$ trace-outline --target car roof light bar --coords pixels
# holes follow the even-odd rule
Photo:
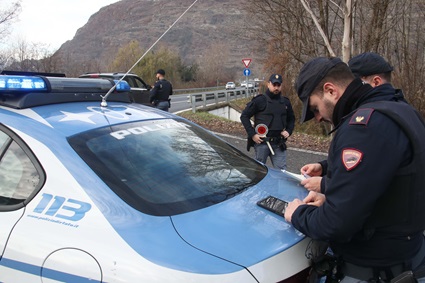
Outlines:
[[[0,76],[0,91],[48,91],[48,86],[45,80],[41,77],[18,76]]]
[[[98,79],[91,79],[59,77],[32,76],[4,75],[0,75],[0,105],[18,109],[28,108],[31,107],[58,103],[75,102],[100,101],[102,96],[109,91],[112,85],[116,85],[110,99],[117,102],[131,102],[128,92],[131,90],[129,84],[125,81]]]

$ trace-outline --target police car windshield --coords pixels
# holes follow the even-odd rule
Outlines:
[[[230,198],[260,181],[267,174],[267,169],[244,155],[229,145],[199,127],[181,120],[162,119],[123,124],[104,128],[84,133],[69,139],[70,144],[85,161],[112,190],[131,206],[147,214],[162,216],[179,214],[210,206]]]

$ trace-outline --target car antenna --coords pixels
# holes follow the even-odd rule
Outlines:
[[[7,66],[7,64],[10,58],[11,60],[12,56],[8,56],[6,60],[3,65],[1,70],[0,73],[4,73],[3,72]]]
[[[192,7],[199,0],[195,0],[175,21],[152,45],[136,62],[115,84],[104,96],[101,96],[102,100],[101,105],[101,107],[107,107],[107,103],[106,100],[110,94],[114,91],[117,86],[131,71],[145,56],[168,32]]]

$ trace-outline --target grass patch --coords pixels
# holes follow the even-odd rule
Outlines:
[[[209,112],[201,110],[197,110],[197,111],[198,112],[194,113],[191,111],[187,111],[179,113],[178,115],[182,117],[197,123],[196,121],[207,123],[210,122],[220,120],[224,122],[235,122],[228,119],[211,114]]]

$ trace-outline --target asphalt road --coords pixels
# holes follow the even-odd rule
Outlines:
[[[181,94],[179,95],[172,95],[170,96],[171,100],[171,106],[169,110],[169,112],[175,113],[181,111],[186,110],[190,110],[191,108],[191,106],[188,100],[187,94]]]

